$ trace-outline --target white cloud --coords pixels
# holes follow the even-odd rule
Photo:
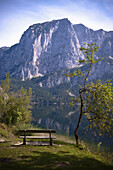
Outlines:
[[[103,0],[104,5],[107,10],[111,13],[111,14],[113,18],[113,0]]]
[[[105,11],[102,6],[101,8],[97,2],[102,2],[102,0],[92,0],[92,4],[90,0],[61,0],[62,3],[49,4],[45,3],[37,3],[36,4],[34,0],[33,3],[30,1],[24,0],[24,6],[27,2],[27,5],[14,11],[14,13],[12,13],[3,18],[1,18],[0,23],[0,46],[6,45],[9,46],[19,42],[19,40],[24,31],[31,25],[37,23],[41,23],[46,21],[50,21],[54,19],[68,18],[73,24],[76,24],[81,23],[88,27],[93,29],[95,30],[99,29],[103,29],[107,31],[113,30],[113,15],[109,16],[106,12],[106,11],[111,10],[112,15],[113,13],[111,9],[113,8],[113,3],[110,3],[111,1],[113,2],[113,0],[103,0]],[[22,0],[21,0],[21,4],[22,4]],[[60,2],[59,0],[56,2]],[[40,1],[35,1],[37,2],[39,2]]]
[[[83,6],[82,5],[79,9],[79,6],[73,3],[69,4],[66,5],[68,6],[60,7],[48,6],[44,6],[40,7],[40,8],[42,12],[44,17],[42,18],[44,19],[48,18],[49,20],[63,18],[67,18],[74,24],[82,23],[83,24],[90,28],[95,29],[93,30],[101,29],[105,29],[107,31],[113,30],[113,24],[112,19],[107,16],[102,10],[96,8],[96,6],[95,6],[91,8],[86,8]]]

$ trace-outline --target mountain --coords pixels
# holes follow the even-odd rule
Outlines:
[[[42,24],[36,24],[31,26],[25,31],[20,40],[20,43],[13,46],[7,50],[3,52],[3,50],[0,54],[0,58],[1,62],[0,67],[0,71],[2,75],[9,71],[11,75],[17,77],[21,77],[24,81],[24,79],[31,78],[37,76],[42,76],[48,73],[65,68],[72,68],[76,66],[77,66],[77,60],[81,58],[83,58],[83,54],[80,52],[79,47],[80,47],[78,39],[73,26],[68,19],[61,19],[63,20],[58,20],[50,22],[46,22]]]
[[[93,30],[88,28],[81,24],[77,24],[73,26],[75,27],[74,28],[76,33],[79,40],[80,45],[81,45],[85,42],[88,43],[92,43],[94,42],[98,45],[96,46],[100,46],[99,55],[99,56],[104,57],[113,56],[113,31],[110,31],[108,32],[101,29],[100,30],[94,31]]]
[[[50,22],[35,24],[29,27],[23,34],[20,40],[19,44],[16,44],[10,48],[6,47],[0,48],[0,68],[1,78],[3,78],[8,71],[11,77],[21,78],[22,80],[29,79],[36,77],[44,77],[40,79],[39,86],[45,86],[50,87],[61,84],[65,82],[69,82],[71,80],[64,76],[64,70],[72,69],[78,67],[77,61],[85,57],[79,49],[84,42],[89,43],[96,42],[98,46],[102,46],[101,47],[98,53],[99,58],[103,57],[105,59],[99,63],[95,68],[93,68],[92,74],[94,79],[98,75],[101,77],[108,72],[112,75],[113,69],[113,31],[108,32],[101,30],[95,31],[84,26],[85,25],[79,24],[73,25],[67,18],[59,20],[54,20]],[[97,74],[100,73],[101,71],[101,74]]]
[[[69,98],[75,94],[77,90],[77,85],[80,84],[80,80],[76,77],[69,78],[65,76],[65,73],[73,71],[78,68],[78,63],[76,62],[80,59],[84,59],[85,57],[79,49],[84,42],[89,43],[97,43],[98,46],[100,46],[99,51],[97,54],[98,59],[104,58],[103,60],[94,65],[91,72],[89,79],[94,81],[98,79],[104,80],[111,79],[113,83],[113,31],[108,32],[103,30],[99,30],[95,31],[84,26],[85,25],[79,24],[74,25],[67,19],[63,19],[59,20],[54,20],[50,22],[35,24],[29,27],[23,34],[21,38],[19,43],[14,45],[11,47],[4,47],[0,48],[0,79],[5,77],[5,73],[9,72],[12,79],[12,89],[17,89],[22,86],[28,89],[30,86],[33,90],[33,107],[32,112],[33,122],[38,125],[44,128],[54,128],[59,131],[62,131],[68,134],[73,134],[78,118],[79,109],[77,104],[74,108],[69,107]],[[85,137],[83,127],[86,127],[87,123],[85,116],[80,130],[81,134]],[[87,70],[87,65],[81,65],[81,70]],[[113,137],[110,141],[108,137],[108,142],[113,143]],[[101,142],[106,140],[101,138]],[[93,135],[91,134],[91,140]],[[94,138],[95,141],[95,135]]]

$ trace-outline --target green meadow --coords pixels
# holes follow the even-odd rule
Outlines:
[[[95,148],[95,152],[91,151],[90,151],[89,147],[87,147],[83,144],[81,144],[78,148],[75,144],[75,141],[71,138],[67,136],[56,134],[56,140],[53,141],[53,146],[49,146],[49,141],[45,140],[38,141],[37,140],[38,144],[36,144],[36,140],[26,145],[22,145],[22,140],[21,140],[17,137],[14,136],[9,130],[7,135],[7,131],[2,129],[0,132],[2,134],[0,138],[1,139],[0,146],[0,170],[26,170],[49,169],[47,170],[54,169],[64,169],[85,170],[113,170],[112,157],[111,155],[109,158],[102,156],[98,149]],[[5,139],[3,135],[7,137]],[[36,145],[32,145],[35,143]]]

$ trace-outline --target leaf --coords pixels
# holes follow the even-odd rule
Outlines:
[[[87,61],[85,59],[77,61],[81,64],[81,63],[85,63]]]

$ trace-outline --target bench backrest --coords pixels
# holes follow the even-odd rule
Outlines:
[[[56,130],[52,129],[46,129],[42,130],[19,130],[19,133],[56,133]]]

